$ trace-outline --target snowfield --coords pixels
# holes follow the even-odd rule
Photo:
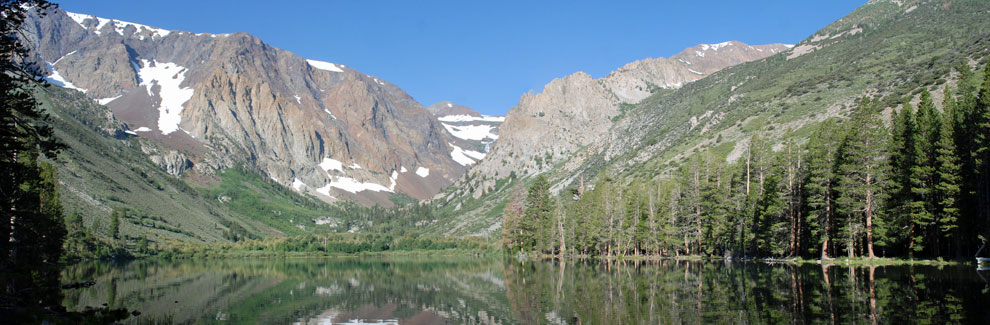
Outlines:
[[[182,88],[181,85],[184,80],[187,69],[174,63],[143,60],[138,72],[140,86],[146,86],[149,96],[154,97],[153,89],[156,85],[160,87],[158,94],[161,99],[158,109],[159,113],[158,128],[164,135],[177,131],[179,127],[183,105],[193,97],[194,90],[190,88]]]
[[[441,123],[450,134],[458,138],[468,140],[474,140],[479,141],[488,138],[495,140],[499,137],[491,131],[496,127],[491,125],[471,125],[457,126],[445,123]]]
[[[454,149],[450,153],[452,159],[463,166],[468,166],[474,164],[478,160],[483,159],[486,154],[471,150],[465,150],[451,143],[448,144]]]
[[[471,122],[475,121],[488,122],[504,122],[505,118],[504,116],[495,116],[483,115],[479,117],[467,115],[448,115],[437,118],[440,122]]]
[[[327,62],[307,59],[307,63],[313,67],[322,70],[334,72],[344,72],[342,69],[338,68],[335,64]]]

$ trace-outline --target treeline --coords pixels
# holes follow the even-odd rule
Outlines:
[[[552,255],[597,256],[636,255],[670,256],[691,255],[746,257],[811,257],[827,259],[837,256],[892,257],[972,257],[990,231],[990,65],[986,66],[982,81],[969,68],[960,70],[960,81],[955,92],[946,87],[940,111],[927,90],[921,89],[917,109],[907,102],[892,113],[891,123],[884,122],[885,112],[875,99],[859,99],[848,119],[826,119],[802,146],[790,140],[778,143],[756,136],[750,138],[746,150],[732,164],[708,150],[693,155],[671,175],[627,181],[605,174],[592,186],[578,185],[567,188],[556,200],[551,197],[547,180],[540,174],[527,191],[514,194],[503,216],[503,245],[507,250],[534,251]]]
[[[166,259],[202,256],[217,256],[249,254],[268,255],[286,253],[328,254],[345,254],[376,253],[402,251],[426,251],[459,250],[472,251],[493,250],[497,248],[485,238],[475,237],[470,238],[424,237],[408,235],[396,237],[390,234],[325,233],[324,233],[322,234],[310,234],[276,238],[267,238],[258,240],[250,239],[232,243],[193,244],[187,243],[174,243],[162,246],[153,254],[157,257]]]

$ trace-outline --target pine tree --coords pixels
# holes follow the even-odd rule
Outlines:
[[[650,220],[651,216],[648,199],[648,195],[645,185],[639,180],[635,180],[630,185],[625,196],[627,199],[627,214],[634,223],[632,226],[632,236],[634,254],[639,254],[648,251],[650,234]]]
[[[969,132],[972,137],[970,148],[974,177],[968,193],[972,198],[977,222],[979,223],[978,229],[983,236],[990,237],[990,63],[984,66],[984,79],[980,87],[977,99],[969,115],[967,126],[971,128]]]
[[[846,235],[848,256],[853,256],[856,244],[860,242],[862,233],[866,235],[866,243],[867,256],[871,258],[875,257],[874,246],[874,226],[882,200],[881,193],[887,173],[887,165],[884,140],[886,130],[877,122],[875,102],[863,98],[858,105],[851,119],[846,125],[846,132],[843,139],[838,172],[838,192],[837,207],[847,220]]]
[[[120,225],[120,219],[122,215],[122,213],[113,213],[111,218],[110,229],[110,234],[113,239],[119,239]]]
[[[680,231],[678,224],[680,188],[677,181],[663,181],[659,184],[658,203],[658,209],[659,235],[658,244],[663,255],[668,256],[678,256],[679,236]]]
[[[788,252],[788,256],[795,256],[800,254],[801,246],[801,231],[803,227],[800,215],[801,213],[801,190],[802,152],[796,148],[793,140],[790,139],[784,142],[784,150],[782,153],[784,159],[783,166],[785,174],[783,182],[786,190],[782,199],[786,207],[786,212],[788,223],[789,239]],[[789,132],[789,138],[793,137],[793,133]]]
[[[520,240],[521,248],[525,250],[550,250],[555,240],[552,236],[552,229],[554,225],[552,224],[555,205],[550,197],[549,184],[545,176],[541,174],[536,177],[533,183],[529,188],[525,203],[525,210],[520,222],[521,227],[524,235]]]
[[[917,133],[914,144],[914,163],[910,171],[910,188],[913,200],[909,203],[911,221],[913,225],[912,236],[909,246],[909,255],[924,250],[935,237],[936,227],[934,191],[936,172],[935,158],[936,144],[938,140],[938,131],[941,127],[940,117],[927,90],[923,90],[916,117]]]
[[[65,232],[57,190],[57,181],[54,166],[39,162],[42,157],[56,158],[61,145],[54,139],[49,117],[41,110],[32,93],[41,83],[41,70],[28,59],[28,49],[19,41],[20,29],[29,10],[36,10],[41,16],[53,5],[45,1],[5,1],[0,4],[0,13],[3,17],[0,24],[0,103],[3,107],[0,111],[0,174],[0,210],[4,214],[0,224],[0,273],[3,288],[0,298],[5,309],[10,304],[29,307],[58,308],[62,305],[58,289],[59,261]]]
[[[820,253],[822,259],[828,259],[835,212],[836,157],[839,142],[838,125],[836,119],[826,119],[812,135],[807,145],[808,149],[807,177],[804,188],[806,189],[807,197],[806,201],[809,208],[808,223],[811,227],[811,235],[817,239],[812,242],[821,244]]]
[[[788,242],[782,239],[787,237],[786,233],[787,229],[785,216],[786,206],[784,199],[786,190],[782,183],[782,173],[775,168],[766,170],[764,175],[763,188],[757,204],[757,213],[753,230],[755,237],[755,251],[762,255],[782,256],[786,251]],[[776,165],[769,166],[776,167]]]
[[[687,254],[703,254],[704,250],[702,243],[702,225],[703,214],[702,205],[704,199],[702,195],[703,185],[703,169],[701,155],[693,155],[688,166],[681,170],[681,174],[682,188],[688,189],[686,190],[683,202],[684,206],[685,220],[690,220],[690,225],[685,225],[684,234],[684,240],[687,251]]]
[[[916,128],[913,107],[905,101],[899,113],[895,113],[887,150],[889,154],[888,161],[891,176],[888,180],[885,192],[890,195],[885,206],[888,219],[882,232],[888,235],[879,238],[878,243],[889,247],[899,243],[907,243],[911,241],[913,225],[910,216],[910,204],[914,196],[911,192],[911,170],[915,163],[914,150],[908,150],[904,148],[914,148],[916,137]]]
[[[514,251],[522,248],[521,241],[524,236],[520,222],[522,216],[525,211],[524,204],[524,193],[521,189],[517,189],[509,199],[507,206],[503,214],[502,235],[503,235],[502,244],[507,251]]]
[[[960,185],[961,179],[960,173],[961,167],[955,144],[955,127],[956,123],[955,102],[951,96],[948,85],[946,86],[943,106],[944,114],[939,141],[936,147],[937,183],[935,187],[935,195],[937,202],[938,223],[940,227],[941,236],[948,238],[957,232],[959,215],[958,203],[961,189]],[[957,234],[955,240],[958,244],[959,239]]]

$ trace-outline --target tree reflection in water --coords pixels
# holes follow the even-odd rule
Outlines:
[[[704,262],[671,260],[604,263],[584,261],[521,261],[510,258],[427,257],[397,258],[364,257],[356,258],[261,258],[198,260],[171,262],[137,261],[121,264],[92,262],[69,266],[63,274],[63,282],[96,281],[93,287],[67,292],[64,305],[75,310],[106,304],[140,311],[142,315],[126,320],[132,323],[210,323],[219,321],[260,323],[383,322],[406,324],[519,324],[768,323],[990,323],[990,285],[981,277],[990,278],[990,272],[977,273],[973,267],[893,266],[869,267],[776,264],[711,261]]]

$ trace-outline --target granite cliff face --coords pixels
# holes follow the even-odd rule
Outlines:
[[[512,173],[535,174],[549,169],[583,147],[590,145],[607,133],[625,106],[634,104],[656,92],[680,87],[730,66],[763,58],[789,49],[791,45],[777,44],[752,46],[735,41],[716,44],[703,44],[690,48],[669,58],[650,58],[630,63],[602,78],[596,79],[582,71],[547,83],[542,92],[524,94],[517,105],[509,111],[500,129],[499,140],[492,146],[491,152],[470,171],[478,176],[463,181],[472,184],[456,188],[474,188],[472,195],[477,198],[494,186],[495,180],[506,177]]]
[[[152,155],[171,173],[193,172],[208,176],[221,169],[243,164],[263,172],[276,182],[330,201],[341,199],[388,204],[391,193],[402,193],[420,199],[429,197],[465,173],[465,165],[457,162],[457,141],[433,115],[400,88],[380,78],[370,76],[340,64],[305,59],[295,54],[273,47],[246,33],[212,34],[165,30],[140,24],[54,10],[43,18],[34,17],[25,25],[27,41],[32,44],[36,61],[47,63],[49,82],[84,92],[88,97],[111,108],[116,116],[128,124],[132,136],[160,140],[175,153]]]

